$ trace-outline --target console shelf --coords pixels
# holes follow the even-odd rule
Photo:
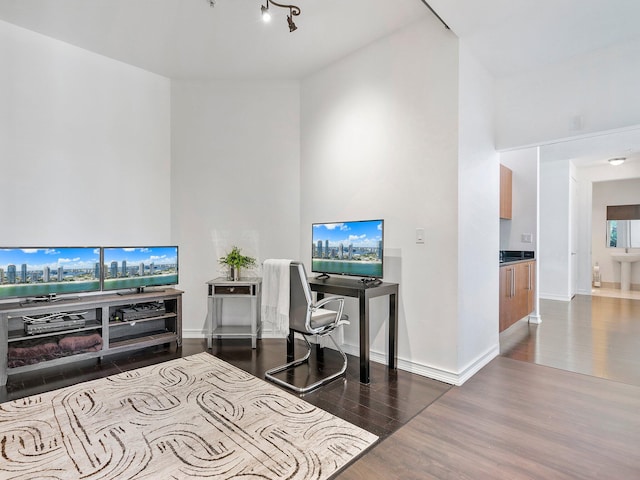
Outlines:
[[[179,347],[182,342],[182,292],[174,289],[125,295],[109,294],[84,296],[68,301],[52,303],[15,304],[0,304],[0,385],[6,385],[8,375],[95,358],[101,358],[107,355],[173,342]]]

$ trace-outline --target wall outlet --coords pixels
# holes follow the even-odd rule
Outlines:
[[[532,243],[532,234],[530,233],[524,233],[522,234],[521,235],[521,242],[524,243]]]

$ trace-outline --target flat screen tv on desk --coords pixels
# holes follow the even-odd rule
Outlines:
[[[367,279],[381,279],[383,275],[384,239],[384,223],[383,219],[324,223],[313,223],[312,228],[312,272],[323,275],[346,275],[359,277]]]
[[[178,246],[148,246],[146,247],[109,247],[103,248],[103,291],[113,290],[134,289],[140,293],[147,287],[174,285],[178,283]]]
[[[63,295],[86,292],[100,291],[101,270],[100,253],[100,247],[70,247],[20,247],[10,248],[0,247],[0,300],[8,298],[23,297],[29,300],[52,300],[59,294]]]

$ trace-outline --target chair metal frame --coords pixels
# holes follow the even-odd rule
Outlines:
[[[290,330],[295,333],[300,333],[306,344],[308,350],[304,356],[280,366],[267,370],[265,374],[265,378],[281,386],[299,393],[306,393],[330,382],[344,375],[347,368],[347,357],[332,335],[336,328],[349,323],[343,314],[344,297],[327,297],[314,304],[311,290],[303,264],[299,262],[292,262],[290,266],[290,292],[295,292],[297,287],[302,289],[297,294],[303,293],[304,300],[293,294],[290,296],[289,323]],[[343,358],[343,364],[340,370],[313,383],[300,387],[274,376],[284,371],[293,369],[308,362],[311,354],[312,348],[307,336],[329,337],[336,348]],[[322,307],[331,303],[338,303],[338,310],[330,310]],[[293,305],[298,301],[307,305]],[[304,322],[300,317],[304,314]],[[294,335],[287,338],[293,339]]]

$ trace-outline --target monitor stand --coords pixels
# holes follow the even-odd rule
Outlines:
[[[317,279],[327,279],[331,277],[328,274],[324,273],[321,274],[315,277]]]
[[[121,296],[134,295],[140,294],[145,292],[144,291],[145,287],[136,287],[123,291],[119,291],[115,293],[118,293],[116,294]]]
[[[378,285],[382,284],[382,280],[377,278],[363,278],[359,280],[367,287],[380,286]]]

